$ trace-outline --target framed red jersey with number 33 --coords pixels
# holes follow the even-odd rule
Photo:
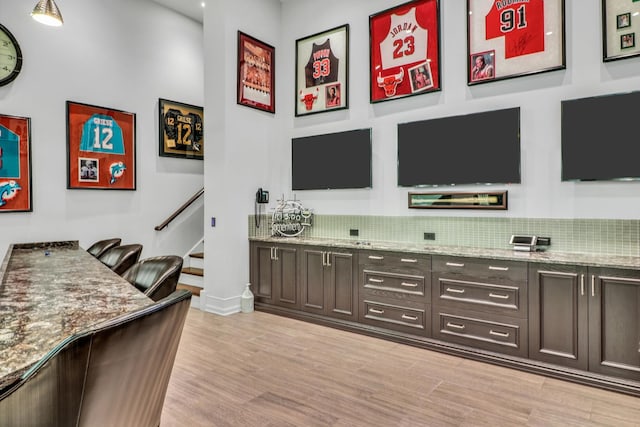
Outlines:
[[[370,99],[372,103],[440,90],[440,64],[439,9],[437,0],[416,0],[378,13],[370,16]]]

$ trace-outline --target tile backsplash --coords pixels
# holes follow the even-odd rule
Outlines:
[[[551,219],[529,218],[480,218],[456,217],[390,216],[314,215],[313,226],[305,230],[302,235],[308,238],[338,239],[368,241],[383,241],[404,242],[414,244],[496,248],[510,248],[509,239],[512,234],[531,235],[551,238],[551,246],[546,250],[558,252],[570,252],[628,256],[640,256],[640,220],[596,219]],[[271,235],[271,215],[261,215],[260,228],[256,227],[254,215],[248,217],[249,237],[266,237]],[[435,233],[435,240],[424,240],[425,233]],[[349,236],[352,229],[358,229],[358,237]]]

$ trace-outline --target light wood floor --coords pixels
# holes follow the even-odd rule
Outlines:
[[[190,309],[166,398],[161,427],[180,426],[442,426],[640,426],[640,399],[610,392],[451,356],[259,312],[223,317]]]

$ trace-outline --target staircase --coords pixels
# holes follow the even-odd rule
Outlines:
[[[188,255],[184,262],[177,289],[185,289],[191,291],[193,296],[191,302],[192,307],[196,308],[200,308],[200,292],[202,291],[204,284],[204,252],[193,252]]]

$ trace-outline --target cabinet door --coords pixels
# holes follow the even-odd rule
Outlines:
[[[544,361],[579,369],[586,370],[588,365],[588,298],[586,294],[586,268],[573,266],[543,265],[530,264],[529,269],[529,355],[531,359]]]
[[[346,253],[330,252],[328,256],[329,265],[327,266],[328,270],[328,294],[329,315],[350,320],[357,320],[357,260],[353,253]]]
[[[273,261],[273,247],[256,243],[251,245],[251,272],[250,272],[252,287],[256,301],[270,304],[275,302],[273,298],[273,280],[274,276]]]
[[[281,306],[293,308],[298,308],[297,269],[297,249],[294,247],[285,247],[277,246],[275,255],[276,255],[274,270],[274,285],[275,303]]]
[[[324,281],[325,283],[325,275],[324,266],[325,252],[323,248],[303,247],[302,252],[301,269],[301,279],[300,283],[301,287],[302,309],[305,311],[321,314],[325,314],[326,306],[326,299]]]
[[[640,272],[629,270],[593,269],[589,270],[589,319],[590,325],[589,334],[589,370],[604,374],[636,380],[640,380]]]

